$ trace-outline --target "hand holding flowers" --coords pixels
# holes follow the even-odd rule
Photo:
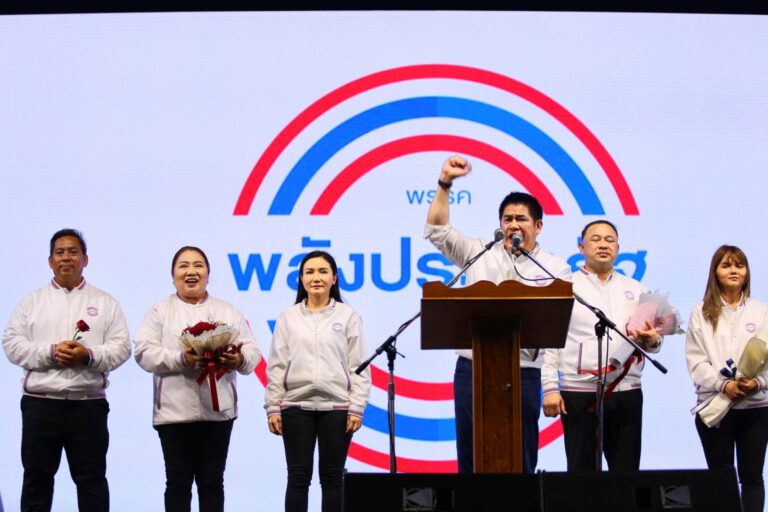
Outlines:
[[[185,362],[188,366],[202,369],[197,378],[198,385],[202,385],[207,378],[209,382],[211,402],[211,406],[214,411],[220,411],[216,383],[224,374],[237,368],[242,365],[244,359],[240,351],[242,344],[235,344],[240,332],[226,324],[219,322],[199,322],[193,326],[185,328],[182,332],[179,341],[186,349],[183,354]]]
[[[54,361],[61,366],[69,367],[81,366],[89,361],[90,354],[88,350],[78,341],[82,339],[81,333],[88,332],[91,327],[82,319],[76,323],[76,328],[71,340],[63,341],[57,344],[54,348]]]

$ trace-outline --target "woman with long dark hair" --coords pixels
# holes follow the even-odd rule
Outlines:
[[[709,468],[734,467],[734,447],[737,459],[737,471],[740,482],[743,508],[745,512],[762,512],[765,499],[763,469],[768,439],[768,381],[765,373],[749,379],[721,373],[721,369],[729,367],[728,360],[738,362],[748,341],[765,328],[768,317],[768,306],[750,297],[750,273],[747,257],[739,247],[724,245],[717,249],[712,258],[704,299],[692,312],[688,326],[686,344],[686,360],[691,377],[696,387],[699,404],[723,392],[734,404],[719,424],[710,428],[696,415],[696,426]]]
[[[265,394],[265,404],[270,432],[283,437],[288,474],[285,502],[285,512],[306,512],[308,505],[308,491],[312,476],[315,444],[319,449],[319,469],[323,512],[340,512],[342,508],[342,489],[343,471],[352,434],[361,427],[363,413],[368,401],[370,386],[369,369],[358,376],[353,370],[365,360],[367,351],[359,315],[342,301],[339,290],[337,266],[332,256],[324,251],[314,251],[304,257],[300,265],[296,303],[282,312],[276,323],[267,369],[268,383]]]

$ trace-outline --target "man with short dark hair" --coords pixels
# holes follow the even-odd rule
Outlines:
[[[507,280],[515,280],[530,286],[547,286],[553,281],[528,257],[513,249],[513,235],[522,236],[521,246],[559,279],[570,280],[570,268],[564,260],[542,250],[536,241],[543,224],[543,211],[537,199],[527,193],[513,192],[504,198],[499,207],[499,224],[504,233],[503,244],[495,245],[467,271],[467,284],[486,279],[497,284]],[[460,267],[483,249],[486,241],[466,237],[449,224],[449,190],[454,180],[469,173],[472,167],[467,160],[454,155],[446,161],[441,172],[436,193],[428,213],[425,235],[447,258]],[[541,405],[540,371],[542,359],[537,349],[522,349],[520,353],[523,445],[523,472],[534,473],[538,458],[538,422]],[[454,377],[454,390],[458,468],[460,473],[473,473],[472,380],[472,350],[460,350]]]
[[[71,476],[77,487],[78,505],[81,512],[107,511],[109,507],[109,492],[106,477],[106,458],[109,436],[107,428],[108,405],[105,394],[109,372],[122,364],[130,355],[130,343],[126,321],[119,305],[113,297],[87,283],[82,275],[88,261],[86,245],[81,232],[65,228],[54,234],[50,242],[49,265],[55,275],[49,284],[29,294],[18,304],[7,325],[3,338],[3,346],[9,360],[24,369],[22,400],[22,444],[21,451],[24,473],[21,503],[21,511],[48,511],[52,508],[54,477],[59,467],[62,450],[66,452]]]
[[[542,368],[543,408],[546,416],[561,416],[563,427],[568,470],[595,470],[597,466],[596,434],[597,430],[596,403],[596,388],[599,374],[606,374],[608,389],[604,403],[603,450],[610,470],[639,470],[640,460],[643,397],[640,382],[644,361],[631,344],[616,336],[604,337],[602,349],[603,363],[598,365],[597,337],[595,332],[596,316],[582,304],[574,303],[566,344],[563,349],[550,349],[546,351]],[[626,326],[638,303],[641,294],[649,292],[647,288],[639,282],[615,271],[614,265],[619,249],[617,228],[605,219],[589,223],[584,229],[579,249],[585,258],[584,266],[573,274],[573,290],[589,304],[600,309],[618,326]],[[628,334],[649,351],[658,352],[662,339],[650,324],[646,324],[646,329],[640,329]]]

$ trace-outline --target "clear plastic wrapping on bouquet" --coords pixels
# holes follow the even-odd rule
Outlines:
[[[627,331],[630,333],[636,330],[647,330],[647,323],[654,327],[659,334],[663,336],[675,334],[683,334],[680,324],[680,319],[678,310],[669,303],[667,295],[656,292],[652,293],[645,293],[640,296],[638,304],[631,316],[627,325]]]

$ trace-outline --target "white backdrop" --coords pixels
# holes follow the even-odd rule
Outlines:
[[[0,238],[7,243],[0,318],[7,319],[18,300],[49,280],[47,241],[57,228],[74,227],[85,231],[90,258],[86,279],[118,297],[134,332],[150,304],[173,292],[169,261],[177,248],[188,243],[206,249],[212,265],[210,293],[234,303],[248,317],[263,352],[269,349],[269,322],[294,300],[287,279],[310,246],[327,247],[338,259],[347,284],[342,294],[363,316],[371,351],[419,308],[420,282],[448,277],[448,268],[421,236],[429,199],[444,158],[455,152],[469,155],[476,170],[454,186],[453,223],[470,235],[489,238],[497,224],[498,201],[510,190],[525,189],[549,196],[540,243],[565,259],[577,254],[577,236],[583,224],[602,216],[616,223],[622,236],[619,269],[668,294],[685,319],[703,293],[710,255],[721,242],[740,245],[751,258],[754,297],[767,301],[763,198],[768,184],[768,18],[716,15],[436,12],[299,12],[10,16],[0,17],[0,171]],[[450,351],[420,351],[418,322],[400,337],[397,375],[412,382],[398,386],[398,452],[403,470],[447,470],[455,464],[449,384],[455,359]],[[151,424],[151,378],[131,360],[111,375],[109,470],[113,510],[161,510],[165,475],[159,443]],[[666,376],[647,366],[642,468],[702,468],[704,460],[690,413],[695,399],[683,358],[684,336],[669,337],[659,358],[670,370]],[[235,426],[226,475],[227,508],[272,511],[282,508],[285,470],[281,440],[268,433],[262,406],[264,385],[255,375],[240,380],[240,417]],[[21,483],[19,398],[21,370],[1,358],[0,385],[7,406],[0,427],[0,490],[7,510],[17,510]],[[377,387],[347,468],[352,471],[383,471],[387,448],[385,391]],[[564,470],[563,445],[549,419],[542,419],[541,470]],[[57,478],[54,510],[76,510],[75,493],[64,462]],[[333,180],[359,170],[346,189]],[[313,483],[311,507],[319,511],[318,482]]]

